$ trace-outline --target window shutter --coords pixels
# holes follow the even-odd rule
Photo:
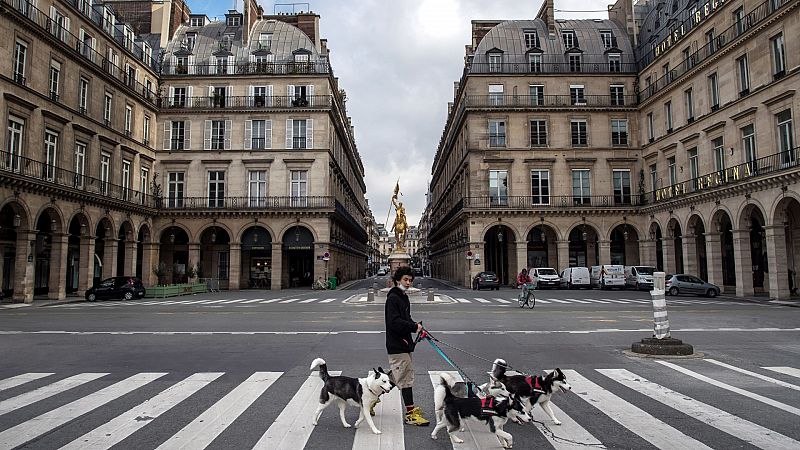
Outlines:
[[[244,150],[251,150],[252,146],[252,120],[247,120],[245,121],[244,144]]]
[[[235,72],[235,57],[233,56],[229,56],[227,57],[228,61],[228,74],[234,74]]]
[[[171,121],[165,121],[163,127],[163,150],[171,150]]]
[[[295,94],[295,86],[293,85],[288,85],[287,88],[287,95],[289,98],[287,103],[289,103],[289,105],[294,98]]]
[[[251,64],[255,62],[255,56],[254,54],[250,54],[249,57],[249,61]]]
[[[273,87],[272,85],[268,85],[267,88],[267,95],[266,106],[272,106]]]
[[[55,6],[50,6],[49,11],[49,20],[50,32],[54,35],[58,36],[57,29],[57,24],[53,19],[57,15]]]
[[[226,103],[227,101],[229,106],[230,105],[232,101],[233,91],[233,87],[231,86],[226,86],[225,90],[226,94]]]
[[[206,150],[210,150],[211,148],[211,139],[212,125],[212,121],[208,120],[205,120],[204,137],[204,149]]]
[[[61,36],[60,37],[63,41],[67,41],[66,37],[71,33],[71,23],[70,18],[66,17],[65,16],[64,23],[64,31],[63,31]]]
[[[254,92],[254,88],[256,88],[252,85],[248,85],[248,97],[246,102],[247,106],[251,107],[255,106]]]
[[[286,122],[286,148],[289,149],[293,148],[292,144],[293,138],[293,120],[291,119],[287,119]]]
[[[187,120],[185,121],[184,122],[184,149],[186,150],[190,150],[191,148],[191,121]]]
[[[265,123],[265,148],[270,149],[268,148],[272,148],[272,125],[271,120],[266,120]]]
[[[214,86],[209,85],[208,88],[208,96],[209,98],[213,97],[214,90]]]
[[[192,107],[193,105],[193,87],[191,86],[190,85],[187,89],[187,107]]]
[[[313,119],[307,119],[306,122],[306,148],[311,149],[313,148]]]
[[[172,107],[173,105],[174,107],[174,87],[170,85],[169,89],[168,106]]]
[[[85,40],[85,30],[82,28],[80,28],[79,33],[79,41],[76,46],[76,49],[80,52],[78,53],[84,54],[85,50],[83,44]]]
[[[224,140],[224,149],[230,151],[231,147],[232,121],[233,120],[227,120],[225,121]]]
[[[171,56],[170,59],[170,67],[174,68],[173,69],[173,73],[174,73],[178,70],[176,69],[177,65],[177,57],[173,56]],[[81,33],[83,33],[83,30],[81,30]]]
[[[309,105],[312,106],[314,105],[314,85],[308,85],[307,88],[307,93]]]
[[[188,68],[187,69],[188,74],[195,74],[195,56],[193,55],[189,55],[187,59]]]

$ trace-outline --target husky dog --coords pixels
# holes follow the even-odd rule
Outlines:
[[[502,429],[509,419],[514,419],[526,423],[530,421],[530,417],[525,410],[522,402],[517,395],[494,397],[490,395],[484,398],[469,396],[465,398],[456,397],[451,390],[452,376],[442,373],[440,385],[435,388],[435,395],[437,423],[431,434],[431,439],[437,439],[437,434],[441,429],[446,427],[452,443],[464,443],[455,433],[461,429],[461,420],[469,418],[485,421],[500,443],[505,448],[511,448],[513,444],[513,436]],[[498,383],[493,382],[491,389],[502,392],[506,390]],[[440,417],[440,399],[443,405]]]
[[[381,434],[374,424],[368,409],[382,395],[389,392],[394,386],[389,373],[384,372],[382,368],[372,369],[365,378],[355,378],[343,376],[329,376],[326,363],[322,358],[316,358],[312,363],[310,370],[319,367],[319,374],[324,383],[320,395],[320,403],[314,415],[313,425],[317,425],[318,420],[325,408],[335,401],[339,407],[341,422],[346,429],[352,426],[345,420],[345,410],[348,403],[360,407],[360,415],[355,424],[357,428],[365,418],[374,434]]]
[[[551,396],[558,390],[565,392],[571,390],[564,373],[558,368],[544,376],[506,375],[507,365],[503,359],[496,359],[493,364],[492,377],[505,385],[507,390],[512,394],[518,395],[526,404],[526,412],[530,413],[534,405],[539,404],[549,416],[555,425],[561,425],[560,421],[556,418],[550,404]]]
[[[501,383],[493,379],[487,384],[485,384],[479,388],[475,386],[470,386],[466,383],[462,381],[456,381],[452,375],[446,372],[442,372],[439,377],[449,386],[451,392],[455,397],[464,398],[490,395],[494,397],[509,397],[510,394]],[[443,387],[440,385],[435,387],[434,392],[435,413],[437,424],[443,422],[445,391]],[[474,391],[480,389],[482,393],[479,394]]]

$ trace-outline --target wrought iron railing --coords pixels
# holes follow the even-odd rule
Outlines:
[[[82,57],[83,62],[88,62],[98,67],[121,83],[129,87],[137,94],[150,103],[155,103],[156,93],[140,82],[130,79],[121,67],[115,65],[102,54],[87,45],[69,31],[60,26],[45,13],[26,0],[0,0],[24,16],[35,26],[49,34],[52,34],[71,48]]]
[[[162,75],[174,76],[193,75],[211,76],[248,75],[280,75],[303,74],[330,74],[331,70],[329,61],[318,61],[314,62],[291,62],[285,63],[263,62],[237,62],[233,64],[200,63],[188,64],[165,62],[162,66]]]
[[[583,208],[590,207],[594,208],[603,207],[627,208],[640,205],[639,196],[633,194],[619,195],[593,195],[579,196],[567,195],[533,196],[480,196],[466,197],[464,207],[471,208],[508,209],[540,209]]]
[[[566,73],[624,73],[633,74],[637,73],[637,64],[633,62],[618,62],[614,61],[593,62],[586,58],[577,63],[569,61],[564,57],[559,61],[527,62],[529,61],[509,62],[473,62],[466,64],[470,74],[488,74],[492,73],[503,74]],[[606,60],[606,56],[601,56],[602,60]]]
[[[171,210],[209,210],[213,209],[236,210],[255,209],[259,210],[280,209],[325,209],[334,208],[334,196],[303,196],[299,197],[285,196],[239,196],[237,197],[191,197],[171,198],[167,197],[160,200],[158,207]]]
[[[78,173],[49,164],[6,152],[0,151],[0,173],[9,174],[14,174],[43,183],[64,188],[72,189],[90,194],[94,194],[112,199],[150,207],[154,207],[156,203],[153,197],[130,188],[112,183],[108,181]]]
[[[648,86],[642,86],[640,92],[640,101],[644,101],[663,89],[674,80],[678,78],[731,43],[744,33],[771,16],[784,5],[793,0],[767,0],[756,7],[747,14],[743,20],[735,23],[715,36],[713,41],[704,45],[675,67]],[[655,57],[652,51],[642,59],[639,64],[643,70]]]
[[[582,96],[560,95],[512,95],[508,94],[496,95],[466,95],[464,99],[466,107],[497,108],[507,108],[511,107],[518,108],[561,107],[610,107],[617,106],[621,107],[628,106],[632,107],[637,105],[637,96],[631,95],[614,96],[610,95],[586,95]]]
[[[200,97],[164,96],[159,99],[159,107],[170,109],[203,109],[226,108],[330,108],[333,103],[331,95],[314,95],[301,97],[289,96],[220,96]]]

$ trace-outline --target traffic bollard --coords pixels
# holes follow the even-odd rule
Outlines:
[[[671,338],[665,295],[665,272],[655,272],[653,278],[654,285],[652,291],[650,292],[654,310],[654,337],[658,339]]]
[[[434,300],[434,289],[432,288],[428,288],[427,297],[427,301],[429,302],[433,302]]]
[[[374,302],[375,292],[375,290],[373,289],[369,289],[368,291],[367,302]]]

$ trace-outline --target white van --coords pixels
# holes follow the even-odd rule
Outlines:
[[[653,286],[653,275],[657,268],[650,266],[625,266],[625,282],[626,288],[631,287],[635,288],[637,290],[645,289],[646,290],[652,290]]]
[[[575,289],[573,288],[591,288],[589,268],[585,267],[570,267],[563,270],[560,276],[561,278],[560,286],[563,288]]]
[[[552,268],[531,268],[529,271],[529,275],[533,284],[539,289],[546,287],[554,288],[558,288],[560,284],[560,278],[558,272]]]
[[[624,272],[624,267],[621,265],[602,265],[598,266],[592,266],[590,276],[591,287],[597,287],[601,289],[614,288],[624,289],[625,285]]]

